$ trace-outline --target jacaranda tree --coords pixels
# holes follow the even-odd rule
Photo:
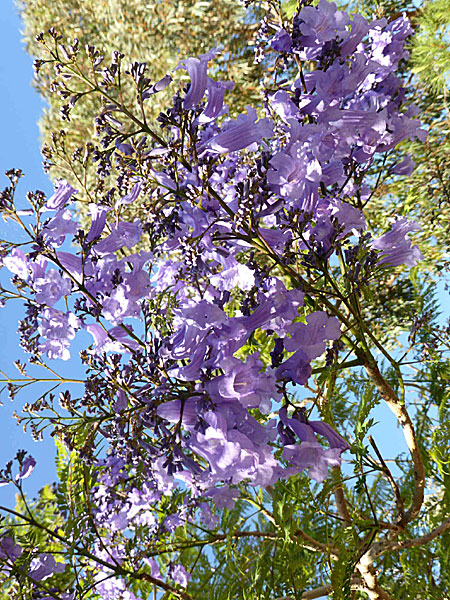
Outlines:
[[[58,481],[29,500],[25,487],[37,461],[24,449],[1,470],[1,483],[18,488],[18,506],[1,508],[0,557],[4,598],[76,600],[213,599],[348,599],[447,598],[449,591],[448,393],[450,328],[443,326],[419,246],[411,238],[422,226],[404,214],[372,223],[370,215],[380,185],[401,186],[417,165],[398,148],[400,143],[426,144],[428,131],[404,84],[406,45],[413,31],[407,17],[369,19],[338,10],[335,4],[322,0],[315,6],[301,4],[287,13],[278,3],[269,6],[256,39],[256,60],[262,65],[261,102],[236,115],[225,103],[235,83],[212,76],[220,49],[182,58],[174,71],[154,80],[147,64],[128,60],[118,49],[108,58],[92,45],[65,39],[53,28],[37,37],[42,50],[36,69],[54,69],[53,91],[61,97],[63,120],[75,122],[77,105],[92,97],[101,106],[95,120],[97,139],[75,149],[70,159],[79,173],[96,171],[92,181],[80,176],[80,190],[61,178],[50,198],[38,191],[27,193],[28,208],[22,206],[19,169],[6,172],[10,182],[0,197],[3,217],[23,229],[27,242],[1,241],[1,265],[12,273],[11,285],[1,290],[4,302],[20,301],[25,311],[18,330],[30,364],[16,363],[20,376],[4,376],[11,396],[46,380],[50,388],[25,405],[18,419],[36,438],[49,431],[58,447]],[[381,403],[393,412],[407,453],[386,457],[373,435],[373,410]],[[76,337],[86,345],[78,355],[85,372],[75,393],[58,369],[59,361],[78,361],[70,345]],[[65,145],[65,130],[58,130],[44,151],[48,169]],[[153,123],[145,107],[170,89],[173,98]],[[89,219],[78,220],[75,210],[78,193],[88,199]],[[393,285],[403,292],[400,310],[390,294]]]

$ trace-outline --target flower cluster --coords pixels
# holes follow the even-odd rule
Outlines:
[[[417,227],[401,218],[379,239],[361,236],[367,225],[362,210],[371,193],[369,173],[376,156],[386,154],[407,137],[425,138],[412,108],[403,111],[404,91],[394,72],[405,53],[404,43],[411,30],[407,19],[367,21],[356,14],[352,19],[325,0],[316,7],[307,6],[297,13],[290,31],[280,28],[267,44],[289,64],[299,65],[298,77],[267,92],[264,115],[251,106],[235,119],[228,118],[224,95],[234,84],[211,79],[207,69],[216,52],[181,61],[179,69],[186,70],[191,82],[185,96],[176,95],[171,109],[159,117],[163,134],[127,137],[114,125],[119,109],[106,107],[97,121],[102,146],[91,153],[99,165],[99,178],[110,172],[114,158],[120,170],[116,183],[99,204],[90,204],[90,228],[83,231],[71,210],[78,190],[60,180],[51,199],[36,198],[32,208],[39,218],[28,250],[8,247],[0,258],[29,307],[29,316],[22,324],[23,346],[40,358],[69,360],[71,342],[81,331],[91,335],[92,344],[80,355],[88,370],[84,396],[77,401],[66,397],[64,406],[74,418],[84,413],[103,417],[97,432],[109,442],[108,458],[95,459],[100,472],[91,493],[97,525],[110,528],[96,552],[99,559],[112,560],[104,546],[112,546],[115,564],[122,564],[122,548],[113,546],[116,532],[134,532],[144,525],[154,536],[173,530],[200,512],[208,521],[205,499],[212,499],[217,508],[233,507],[239,485],[266,486],[305,470],[316,483],[326,479],[329,467],[338,467],[349,444],[325,422],[311,419],[291,394],[295,385],[306,386],[313,372],[313,361],[339,353],[339,339],[352,327],[338,305],[351,306],[336,284],[329,293],[337,256],[354,273],[365,272],[358,285],[367,284],[379,269],[401,265],[414,266],[422,255],[406,236]],[[182,486],[192,498],[161,523],[151,508]],[[98,577],[97,588],[104,598],[134,597],[119,579]],[[32,577],[40,581],[58,568],[51,556],[38,555],[31,564]],[[167,577],[183,587],[189,577],[180,564],[171,563]],[[127,220],[125,216],[140,201],[151,207],[147,219]],[[171,82],[169,77],[142,92],[142,102]],[[11,538],[2,538],[11,556],[19,556]],[[146,563],[156,581],[161,577],[155,560]],[[86,441],[81,453],[86,460],[95,461]],[[30,459],[21,466],[25,478],[34,465]],[[73,448],[69,428],[61,433]],[[396,168],[400,174],[411,168],[409,163]]]

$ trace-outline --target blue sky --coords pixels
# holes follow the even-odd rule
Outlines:
[[[10,168],[20,168],[25,174],[19,186],[18,198],[24,198],[28,190],[39,189],[48,194],[52,191],[52,184],[42,170],[41,161],[38,122],[43,109],[43,102],[31,86],[33,73],[32,60],[26,53],[21,40],[21,23],[12,0],[3,0],[0,12],[0,109],[0,128],[2,135],[0,146],[0,184],[2,189],[9,183],[3,173]],[[28,449],[38,462],[38,466],[27,482],[27,488],[32,495],[47,481],[55,480],[54,455],[52,440],[36,443],[15,424],[12,414],[23,402],[33,400],[33,390],[23,393],[13,404],[8,398],[6,393],[2,393],[0,400],[4,403],[0,408],[0,468],[13,457],[19,448]],[[25,358],[18,345],[16,331],[21,312],[19,304],[8,303],[7,307],[0,311],[0,369],[6,371],[10,377],[19,375],[13,365],[15,358]],[[20,233],[9,223],[5,223],[0,219],[0,237],[20,239]],[[0,488],[0,503],[11,504],[14,495],[9,486]],[[3,273],[2,282],[6,279]]]

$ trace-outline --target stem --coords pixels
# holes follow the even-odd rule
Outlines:
[[[450,529],[450,516],[440,525],[426,534],[417,538],[415,538],[398,542],[392,545],[388,549],[392,552],[394,552],[402,550],[406,548],[414,547],[426,544],[430,542]]]
[[[383,473],[390,484],[393,490],[395,497],[397,511],[401,522],[404,517],[404,504],[397,484],[393,477],[380,452],[372,436],[369,436],[368,439],[374,450],[383,468]]]
[[[424,498],[425,479],[426,475],[424,465],[413,424],[405,406],[400,400],[392,388],[383,377],[373,357],[369,354],[364,354],[359,351],[364,364],[365,370],[374,383],[382,397],[390,409],[395,415],[403,430],[404,437],[413,461],[415,483],[412,502],[410,508],[399,521],[398,525],[403,528],[419,514]]]

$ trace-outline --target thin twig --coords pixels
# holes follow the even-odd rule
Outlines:
[[[430,542],[450,529],[450,516],[440,525],[426,534],[422,536],[415,538],[401,541],[389,547],[389,551],[394,552],[402,550],[406,548],[418,546],[426,544]]]
[[[374,450],[383,468],[383,473],[390,484],[393,490],[395,496],[397,512],[398,512],[400,518],[400,522],[403,522],[404,516],[404,506],[403,499],[401,496],[399,488],[381,454],[372,436],[368,436],[368,439]]]

